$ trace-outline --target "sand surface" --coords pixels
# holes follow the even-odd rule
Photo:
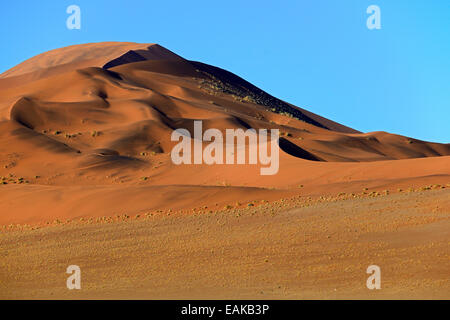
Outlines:
[[[75,299],[79,298],[98,299],[123,298],[146,299],[395,299],[448,299],[450,292],[449,232],[450,228],[450,188],[387,195],[352,197],[344,195],[309,201],[301,197],[295,197],[272,203],[254,202],[255,206],[238,209],[218,210],[212,213],[158,215],[75,222],[54,225],[33,230],[29,228],[13,229],[0,234],[0,298]],[[66,287],[66,267],[73,264],[81,268],[81,290],[69,291]],[[366,286],[366,267],[374,264],[381,268],[381,290],[369,290]]]

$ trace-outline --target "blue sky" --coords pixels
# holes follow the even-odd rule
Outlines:
[[[200,61],[224,68],[235,73],[277,97],[333,120],[362,131],[387,131],[425,140],[450,143],[450,0],[341,0],[255,1],[251,0],[203,1],[118,1],[84,0],[56,1],[52,0],[4,2],[0,22],[2,49],[0,53],[0,73],[37,54],[56,48],[79,43],[106,41],[156,42],[188,59]],[[66,8],[73,3],[81,8],[81,30],[66,29]],[[381,8],[381,30],[370,30],[366,27],[367,7],[373,4]]]

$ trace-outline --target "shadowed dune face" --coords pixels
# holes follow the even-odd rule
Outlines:
[[[0,75],[0,175],[28,176],[30,184],[59,186],[88,185],[134,185],[143,183],[153,185],[216,185],[226,179],[235,185],[252,187],[287,186],[322,172],[345,171],[350,179],[354,171],[359,174],[365,170],[389,173],[389,160],[450,156],[450,145],[426,142],[383,132],[362,133],[281,101],[228,71],[201,63],[186,60],[158,45],[127,43],[96,43],[57,49],[30,59]],[[203,129],[216,128],[224,134],[226,129],[280,129],[280,169],[289,168],[291,177],[282,175],[269,178],[249,177],[253,169],[246,166],[234,168],[223,166],[174,166],[170,158],[170,152],[175,144],[170,138],[174,129],[185,128],[193,134],[193,120],[203,120]],[[415,178],[427,174],[447,175],[449,170],[440,168],[442,160],[434,173],[423,173],[424,162],[410,170]],[[353,171],[343,163],[350,163],[369,163],[365,168],[356,164]],[[342,177],[334,176],[320,182],[341,182]],[[416,164],[405,163],[405,168]],[[401,177],[409,178],[407,172]]]

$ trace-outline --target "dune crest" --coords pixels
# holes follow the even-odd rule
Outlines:
[[[59,66],[65,66],[65,69],[71,69],[79,67],[93,66],[102,67],[106,64],[112,61],[128,54],[129,59],[127,63],[147,60],[182,59],[179,56],[156,44],[141,44],[129,42],[102,42],[100,43],[93,43],[74,45],[49,51],[35,56],[0,74],[0,78],[4,78],[17,76],[45,69],[52,68]],[[135,53],[133,56],[128,53]]]

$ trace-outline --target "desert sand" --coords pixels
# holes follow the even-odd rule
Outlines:
[[[277,99],[230,72],[198,62],[187,60],[156,44],[145,44],[108,42],[79,45],[53,50],[29,59],[0,75],[0,298],[8,298],[381,298],[449,298],[450,145],[423,141],[382,131],[363,133]],[[278,175],[261,176],[256,165],[174,165],[169,154],[175,143],[169,138],[174,129],[185,128],[192,131],[194,120],[202,120],[204,128],[280,129],[280,162]],[[67,264],[78,264],[84,271],[83,289],[74,293],[65,287]],[[379,264],[385,275],[382,290],[371,291],[365,287],[366,269],[369,264]]]

